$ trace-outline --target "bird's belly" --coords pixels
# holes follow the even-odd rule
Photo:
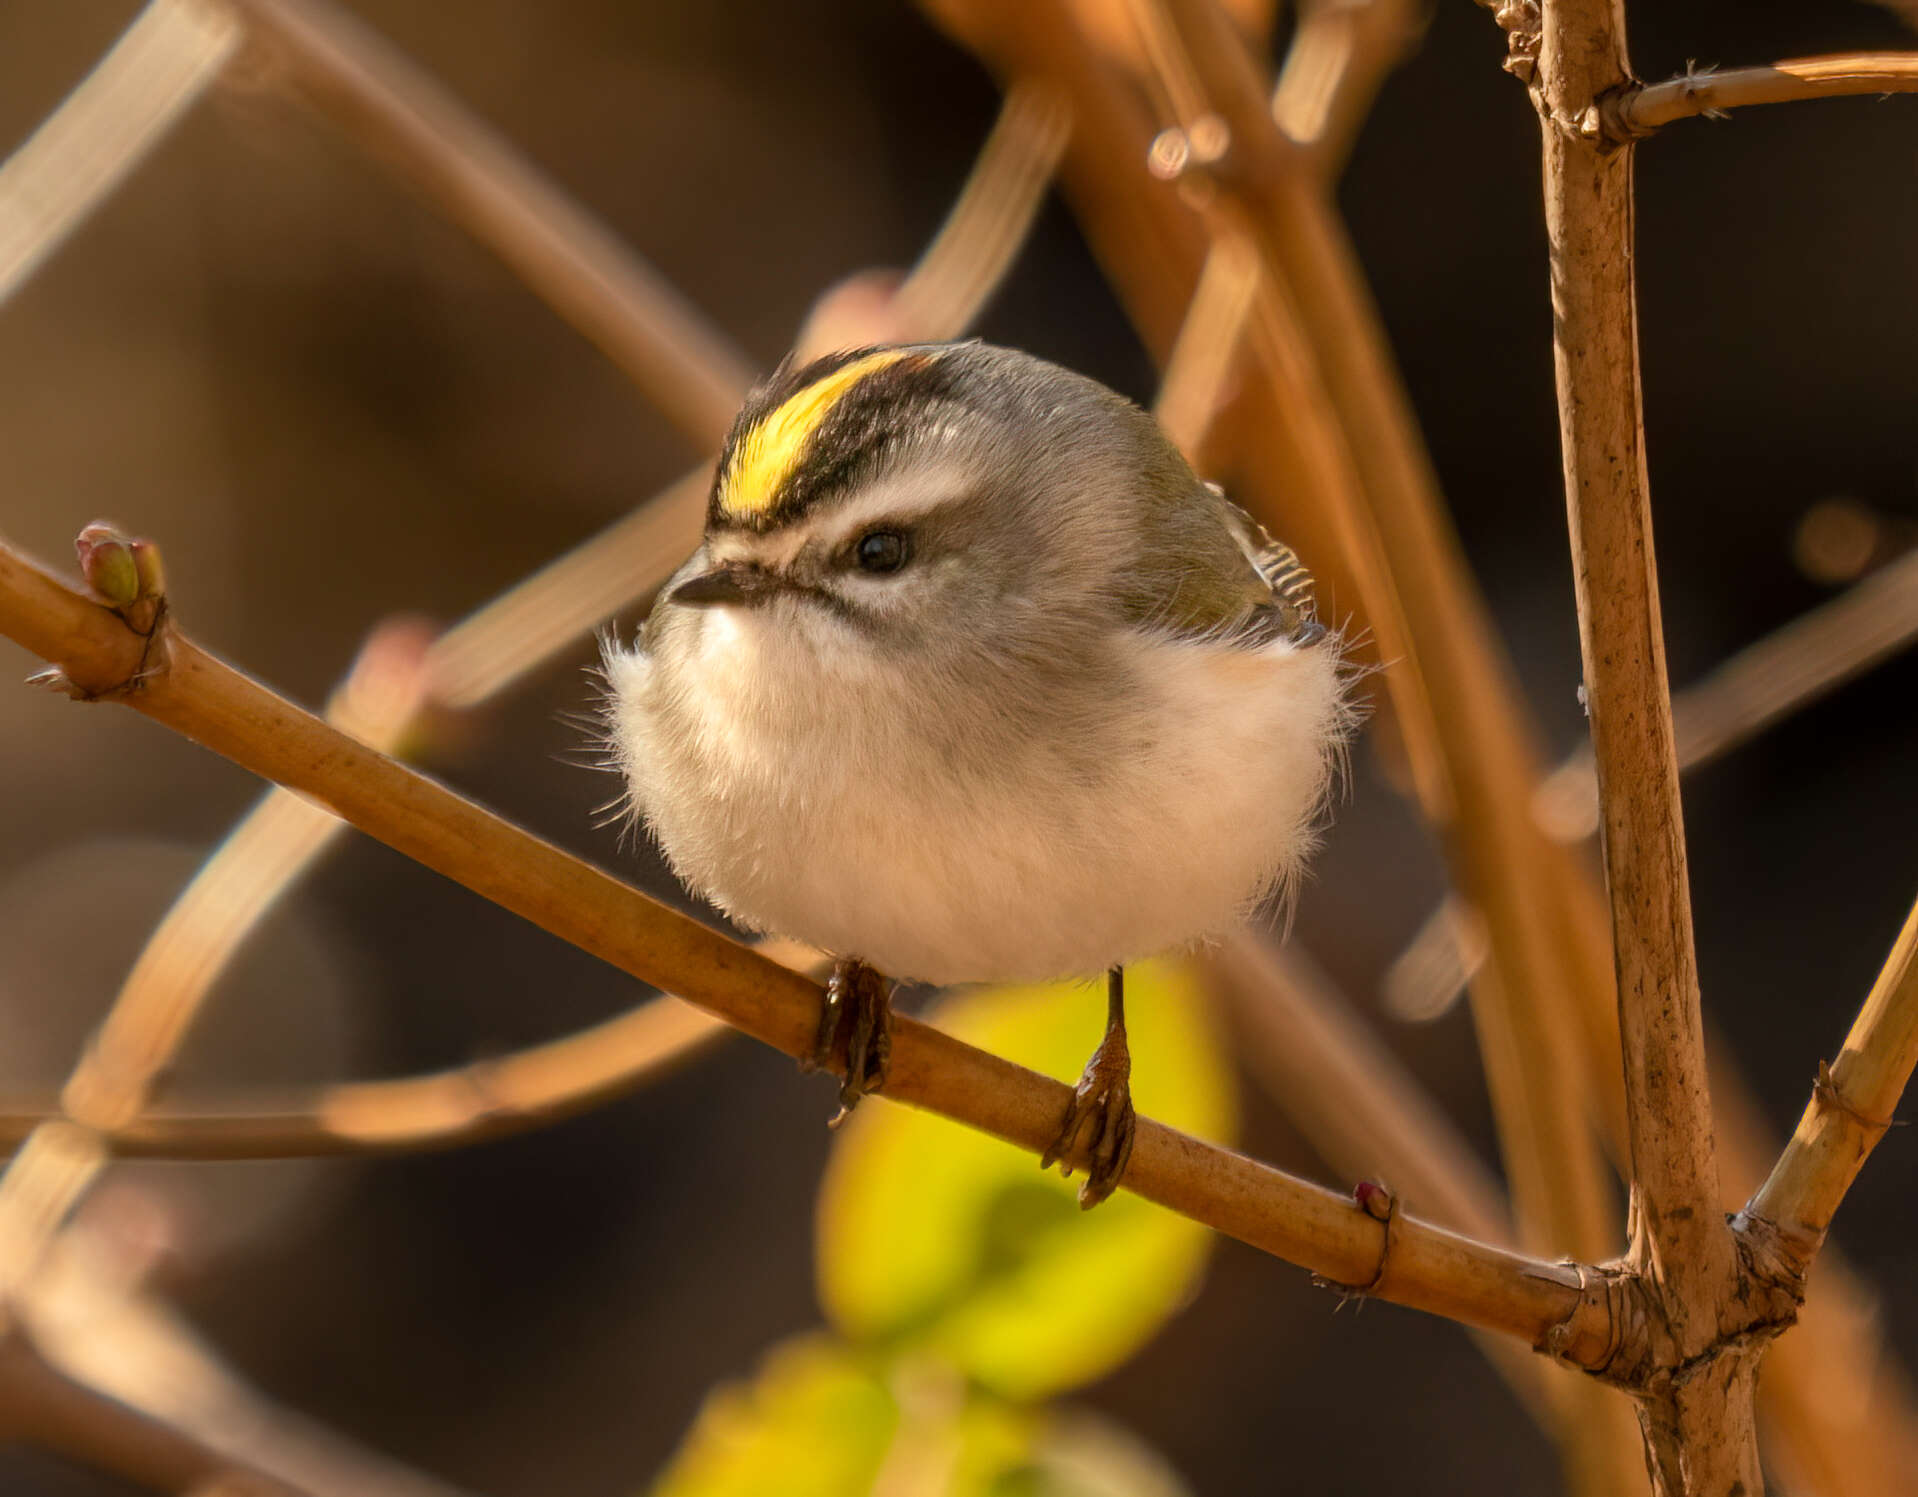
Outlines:
[[[1031,980],[1083,974],[1219,934],[1300,864],[1326,782],[1328,749],[1342,708],[1332,659],[1300,654],[1258,662],[1240,652],[1217,665],[1177,671],[1184,699],[1132,719],[1133,735],[1115,734],[1109,753],[1075,758],[1076,773],[1051,773],[1044,753],[1008,772],[926,776],[927,750],[852,721],[835,738],[756,731],[736,714],[722,738],[705,737],[701,753],[723,755],[727,763],[682,761],[650,779],[673,790],[639,802],[680,877],[744,924],[865,960],[893,976],[936,983]]]
[[[936,983],[1031,980],[1092,972],[1169,941],[1151,940],[1140,949],[1143,891],[1124,888],[1133,860],[1120,849],[1075,833],[1071,824],[1093,821],[1097,807],[1062,817],[1060,805],[1018,807],[1012,804],[893,802],[889,814],[874,815],[870,786],[843,797],[819,797],[804,815],[770,804],[760,806],[756,832],[718,853],[708,871],[712,895],[721,906],[753,927],[787,934],[837,954],[856,955],[891,975]]]

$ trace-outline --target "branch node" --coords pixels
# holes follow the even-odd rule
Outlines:
[[[1608,147],[1614,148],[1648,138],[1657,133],[1658,126],[1638,123],[1631,107],[1644,91],[1642,83],[1632,82],[1603,91],[1595,101],[1595,112],[1599,127],[1598,134]]]
[[[58,664],[28,678],[29,684],[45,686],[80,701],[108,700],[126,697],[167,670],[170,617],[159,548],[153,541],[130,537],[104,521],[83,526],[74,544],[82,576],[95,594],[141,641],[140,653],[127,670],[80,677]]]
[[[1822,1237],[1788,1229],[1779,1223],[1747,1211],[1738,1213],[1731,1221],[1741,1271],[1738,1298],[1754,1307],[1754,1323],[1789,1326],[1804,1300],[1808,1268]]]
[[[1839,1112],[1852,1119],[1869,1132],[1873,1144],[1891,1127],[1903,1125],[1898,1119],[1881,1119],[1870,1115],[1847,1101],[1839,1087],[1829,1062],[1821,1059],[1813,1090],[1813,1105],[1820,1109]]]
[[[1347,1284],[1316,1273],[1311,1277],[1314,1286],[1331,1290],[1339,1296],[1339,1309],[1351,1301],[1362,1306],[1365,1300],[1380,1289],[1386,1275],[1401,1210],[1401,1199],[1384,1184],[1363,1179],[1353,1189],[1353,1200],[1363,1213],[1382,1224],[1384,1228],[1377,1265],[1371,1277],[1364,1284]]]

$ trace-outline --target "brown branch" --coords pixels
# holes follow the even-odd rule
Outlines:
[[[1654,555],[1643,437],[1633,263],[1632,149],[1612,150],[1564,123],[1585,118],[1600,95],[1628,84],[1622,0],[1545,0],[1537,89],[1541,107],[1561,434],[1588,708],[1599,778],[1632,1169],[1633,1262],[1655,1294],[1686,1376],[1669,1378],[1640,1403],[1656,1490],[1663,1494],[1761,1492],[1753,1402],[1761,1338],[1726,1347],[1720,1317],[1734,1295],[1735,1244],[1722,1219],[1691,920],[1689,883]]]
[[[294,87],[369,150],[407,177],[442,212],[492,249],[530,287],[620,366],[700,450],[718,448],[754,373],[749,361],[652,268],[431,78],[362,24],[324,0],[222,0],[242,17],[250,39],[266,47]]]
[[[1775,1169],[1746,1207],[1746,1216],[1767,1223],[1780,1234],[1784,1248],[1800,1272],[1807,1268],[1853,1180],[1886,1130],[1918,1060],[1918,904],[1914,906],[1835,1063],[1821,1064],[1812,1097]]]
[[[1510,1213],[1497,1183],[1428,1094],[1364,1024],[1295,942],[1279,950],[1242,931],[1211,955],[1208,966],[1231,1002],[1238,1029],[1251,1041],[1246,1058],[1286,1114],[1327,1162],[1351,1177],[1380,1176],[1440,1222],[1483,1241],[1507,1241],[1513,1235]]]
[[[1918,91],[1918,52],[1882,52],[1846,54],[1790,59],[1769,65],[1720,70],[1689,70],[1684,74],[1655,85],[1629,85],[1600,101],[1605,128],[1618,140],[1640,137],[1679,119],[1701,115],[1717,118],[1732,108],[1846,96],[1879,96]]]
[[[944,223],[893,297],[889,312],[899,325],[892,342],[947,339],[971,325],[1025,241],[1048,190],[1071,131],[1071,111],[1055,90],[1035,86],[1008,92],[992,132]]]
[[[175,632],[162,669],[135,682],[142,650],[121,619],[0,546],[0,631],[56,665],[75,689],[117,699],[241,765],[312,798],[382,842],[641,980],[675,992],[790,1056],[808,1055],[816,1034],[822,995],[817,985],[657,902],[348,737],[212,657]],[[1347,1198],[1143,1119],[1125,1184],[1140,1195],[1338,1282],[1367,1282],[1377,1270],[1386,1229]],[[1617,1325],[1603,1282],[1579,1271],[1497,1249],[1403,1217],[1393,1228],[1390,1270],[1374,1291],[1380,1297],[1542,1344],[1580,1365],[1605,1366],[1631,1327]],[[887,1096],[938,1112],[1036,1153],[1050,1144],[1070,1089],[903,1017],[897,1023]]]
[[[227,1481],[254,1497],[300,1497],[295,1490],[261,1472],[245,1467],[174,1427],[127,1406],[54,1370],[17,1334],[0,1342],[0,1433],[23,1440],[87,1468],[103,1471],[155,1492],[175,1494]]]
[[[1759,1386],[1760,1438],[1768,1469],[1775,1468],[1780,1486],[1825,1497],[1910,1497],[1913,1473],[1918,1471],[1918,1398],[1886,1337],[1887,1325],[1879,1299],[1827,1240],[1797,1325],[1767,1350]],[[1754,1101],[1747,1095],[1721,1045],[1712,1045],[1713,1093],[1727,1210],[1737,1211],[1759,1187],[1783,1147]]]

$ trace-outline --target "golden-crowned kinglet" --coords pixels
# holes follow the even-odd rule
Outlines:
[[[1108,973],[1109,1023],[1048,1158],[1088,1164],[1082,1204],[1103,1199],[1124,1169],[1133,1127],[1122,1003],[1123,963],[1222,933],[1300,872],[1352,717],[1338,642],[1315,619],[1305,570],[1192,471],[1144,411],[1094,381],[1019,352],[976,343],[863,349],[780,370],[747,399],[720,456],[703,547],[666,586],[636,645],[608,649],[609,732],[636,810],[683,881],[747,928],[797,938],[836,956],[817,1059],[848,1044],[847,1106],[885,1079],[888,989],[876,972],[938,984]]]

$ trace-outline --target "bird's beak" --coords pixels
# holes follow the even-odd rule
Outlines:
[[[765,601],[780,591],[783,585],[780,578],[762,568],[739,562],[723,564],[688,578],[673,589],[667,599],[669,603],[701,607],[729,605],[749,605]]]

